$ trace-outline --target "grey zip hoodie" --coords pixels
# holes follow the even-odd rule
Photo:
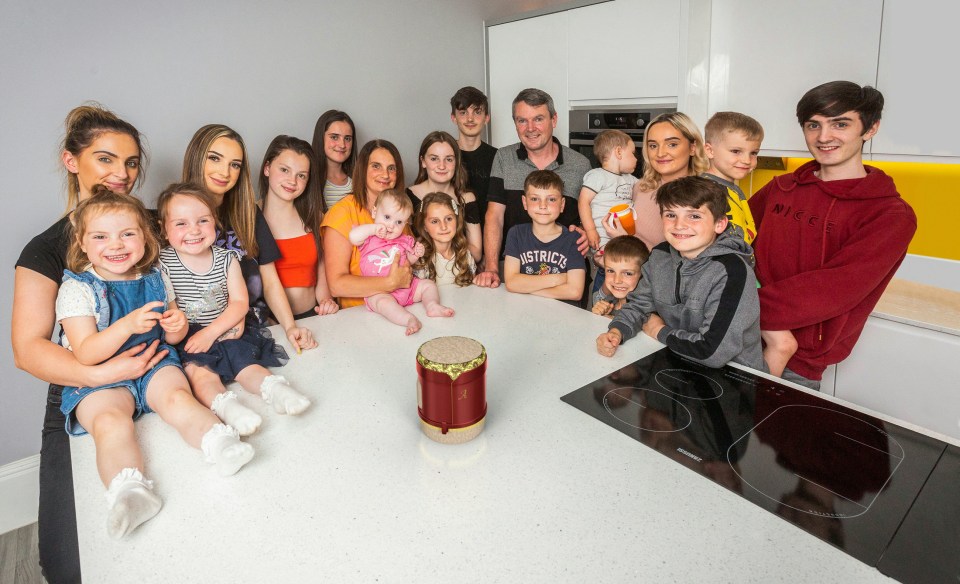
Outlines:
[[[627,296],[627,301],[608,328],[620,330],[624,342],[642,332],[642,327],[651,313],[657,313],[667,325],[658,334],[658,340],[675,352],[709,367],[718,368],[731,361],[762,371],[768,371],[762,356],[759,321],[760,313],[756,279],[753,268],[752,248],[728,229],[718,236],[714,243],[693,260],[684,258],[666,242],[656,246],[641,271],[642,277],[636,289]]]

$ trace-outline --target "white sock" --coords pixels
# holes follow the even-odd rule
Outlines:
[[[107,524],[107,531],[109,536],[115,539],[119,539],[130,533],[137,527],[157,514],[162,506],[162,500],[152,491],[153,481],[147,480],[137,468],[125,468],[113,478],[105,495],[109,508]]]
[[[237,429],[240,436],[249,436],[258,430],[262,422],[261,416],[240,403],[234,391],[227,391],[216,396],[212,402],[211,409],[224,423]]]
[[[265,402],[272,405],[276,412],[282,414],[301,414],[310,404],[310,400],[306,397],[292,388],[284,377],[279,375],[268,375],[261,384],[261,395]]]
[[[254,454],[254,450],[252,446],[239,440],[239,434],[237,430],[225,424],[215,424],[201,439],[201,449],[207,462],[214,463],[219,474],[223,476],[233,475],[244,465],[251,460]]]

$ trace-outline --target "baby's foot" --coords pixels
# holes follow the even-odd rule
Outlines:
[[[425,305],[426,314],[431,317],[451,317],[455,314],[453,309],[442,305],[436,302],[433,302]]]
[[[310,400],[290,386],[284,377],[279,375],[270,375],[265,378],[261,385],[261,395],[265,402],[272,405],[275,411],[280,414],[300,414],[310,406]]]
[[[416,333],[422,328],[422,324],[415,316],[411,315],[408,320],[406,329],[405,334],[408,336]]]
[[[107,522],[107,531],[110,538],[119,539],[130,533],[140,525],[155,516],[162,507],[162,500],[152,490],[152,481],[146,480],[138,469],[128,468],[123,470],[112,480],[106,495],[109,507]]]
[[[254,452],[253,447],[240,441],[237,430],[224,424],[215,424],[203,437],[201,443],[201,449],[207,461],[213,463],[221,476],[229,476],[234,474],[253,458]]]
[[[224,423],[237,429],[240,436],[247,436],[257,431],[262,423],[262,418],[256,413],[240,403],[235,393],[230,391],[216,395],[210,408]]]

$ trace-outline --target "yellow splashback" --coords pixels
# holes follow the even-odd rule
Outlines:
[[[865,161],[866,164],[880,168],[894,179],[898,192],[913,207],[918,219],[918,229],[908,249],[908,253],[960,261],[960,232],[957,228],[957,217],[960,212],[960,164],[943,164],[908,162]],[[786,158],[787,171],[755,170],[750,177],[741,181],[741,187],[749,197],[777,175],[792,172],[811,158]]]

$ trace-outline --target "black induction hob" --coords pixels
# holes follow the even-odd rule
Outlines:
[[[710,369],[663,349],[561,398],[571,405],[874,567],[877,565],[947,446],[942,442],[736,368]]]

